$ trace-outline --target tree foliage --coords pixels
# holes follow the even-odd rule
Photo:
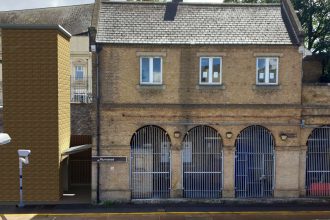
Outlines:
[[[293,5],[298,12],[297,14],[305,32],[305,39],[306,47],[310,50],[315,54],[327,52],[330,52],[330,0],[292,0]]]
[[[321,81],[330,82],[330,0],[291,0],[295,8],[298,12],[297,14],[304,30],[305,34],[305,45],[314,55],[318,55],[322,57],[322,64],[323,68],[322,74]]]

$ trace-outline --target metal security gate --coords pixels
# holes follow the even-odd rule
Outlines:
[[[306,195],[312,197],[330,197],[330,127],[322,127],[314,129],[309,138],[307,143],[306,166]]]
[[[218,132],[213,128],[205,126],[199,126],[188,131],[184,139],[182,152],[183,182],[183,194],[185,198],[217,198],[221,197],[222,187],[222,166],[223,168],[222,159],[222,140]]]
[[[131,159],[130,163],[131,175],[130,181],[131,183],[132,199],[158,198],[168,198],[170,194],[170,140],[168,134],[162,129],[156,126],[147,126],[138,130],[133,136],[131,142]]]
[[[242,131],[239,135],[236,141],[235,164],[235,196],[238,197],[250,198],[257,197],[273,197],[274,175],[274,142],[272,134],[266,129],[260,126],[250,126]]]

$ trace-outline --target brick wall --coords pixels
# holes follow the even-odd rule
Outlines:
[[[100,56],[101,68],[102,94],[102,103],[157,103],[180,104],[209,104],[213,103],[230,104],[299,104],[301,100],[301,54],[298,53],[298,48],[293,46],[278,46],[274,47],[260,46],[237,46],[191,47],[169,47],[131,47],[117,46],[103,46]],[[140,60],[136,52],[146,52],[165,53],[166,55],[163,59],[163,87],[155,87],[139,86],[140,68],[139,64]],[[222,81],[225,88],[201,86],[198,86],[199,78],[199,54],[206,54],[210,53],[212,57],[214,53],[222,53],[226,54],[222,58]],[[277,53],[281,55],[279,58],[279,86],[264,88],[256,87],[256,53],[263,53],[267,54]],[[298,92],[291,93],[293,90]]]
[[[93,106],[93,104],[86,104],[80,103],[82,104],[71,104],[71,131],[72,135],[92,135],[92,129],[91,114]]]
[[[69,78],[70,72],[69,59],[70,55],[68,39],[64,37],[56,30],[14,30],[6,29],[2,31],[3,53],[4,104],[3,115],[4,131],[10,134],[13,142],[0,148],[0,190],[0,201],[17,201],[19,197],[18,176],[18,162],[17,149],[27,148],[31,149],[30,164],[24,167],[24,199],[28,201],[57,201],[60,197],[60,153],[69,146],[70,136],[70,95]]]
[[[319,80],[322,74],[322,61],[320,57],[314,56],[308,56],[304,58],[303,63],[303,82],[306,83],[315,83],[319,82]]]
[[[160,47],[140,46],[115,46],[105,45],[100,53],[101,101],[101,118],[100,122],[101,136],[100,143],[101,155],[126,156],[129,162],[130,155],[130,142],[133,134],[140,128],[146,125],[156,125],[161,127],[169,134],[171,141],[171,158],[172,164],[171,197],[182,197],[181,166],[181,152],[184,135],[192,128],[201,124],[211,126],[217,130],[223,139],[224,143],[224,197],[234,197],[234,164],[235,142],[236,138],[243,129],[250,125],[262,125],[271,131],[275,139],[276,144],[276,157],[280,158],[276,164],[276,176],[275,197],[298,197],[304,189],[303,180],[299,179],[304,171],[299,165],[303,160],[301,144],[301,139],[306,140],[306,136],[301,136],[300,124],[301,114],[301,56],[298,52],[298,48],[293,46],[216,46],[212,47],[204,46],[164,46]],[[101,200],[130,200],[129,171],[129,163],[101,163],[101,180],[100,184]],[[164,55],[163,62],[163,86],[139,86],[140,67],[138,53],[152,52]],[[199,86],[199,54],[213,55],[217,53],[223,54],[222,61],[223,86],[213,87]],[[279,86],[265,87],[256,86],[256,54],[275,54],[279,54]],[[96,193],[96,164],[93,162],[92,193],[94,200]],[[286,141],[280,140],[280,133],[291,133],[296,135]],[[225,138],[228,131],[233,132],[233,139]],[[174,131],[179,131],[182,135],[178,138],[174,137]],[[96,155],[95,145],[91,154]]]

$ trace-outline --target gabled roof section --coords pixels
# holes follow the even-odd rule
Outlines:
[[[297,44],[291,29],[288,28],[282,13],[281,4],[231,4],[173,3],[143,3],[113,2],[103,0],[100,10],[98,25],[98,29],[96,41],[100,43],[127,44],[187,44],[191,45],[196,44],[251,44],[274,45],[284,45]]]
[[[22,24],[55,25],[60,25],[73,35],[78,35],[84,33],[86,33],[91,25],[92,16],[94,4],[83,4],[85,5],[64,6],[60,7],[56,7],[33,9],[22,10],[6,11],[0,11],[0,24]]]

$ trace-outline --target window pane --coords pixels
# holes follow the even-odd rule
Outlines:
[[[276,83],[277,81],[276,82],[277,74],[277,59],[275,58],[270,58],[269,61],[269,82],[272,83]]]
[[[202,58],[201,61],[201,82],[204,83],[208,82],[209,76],[208,77],[209,73],[209,58]]]
[[[150,81],[149,76],[149,58],[142,58],[142,82],[148,82]]]
[[[221,63],[220,58],[213,58],[213,66],[212,81],[214,83],[220,83],[220,67]]]
[[[257,75],[258,79],[258,82],[261,83],[265,83],[266,71],[266,59],[264,58],[259,58],[257,59],[258,73],[257,71],[258,77]]]
[[[84,73],[83,68],[83,66],[76,66],[75,69],[75,79],[78,80],[82,80],[83,78]]]
[[[154,83],[160,83],[161,81],[161,58],[154,58],[153,61],[153,79]]]

